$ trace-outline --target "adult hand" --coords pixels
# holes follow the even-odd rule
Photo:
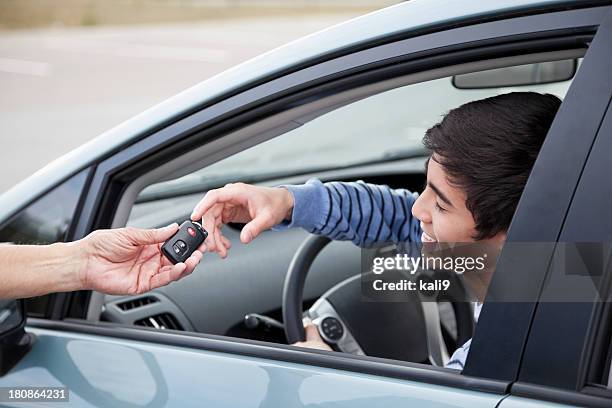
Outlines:
[[[207,239],[207,251],[216,252],[223,258],[227,257],[227,252],[231,245],[229,240],[222,234],[221,227],[228,222],[242,223],[246,224],[240,233],[240,241],[246,244],[250,242],[262,232],[291,217],[293,206],[293,197],[287,189],[276,187],[275,188],[255,186],[242,183],[229,184],[222,188],[208,191],[204,197],[196,206],[191,216],[192,220],[197,221],[201,219],[203,227],[210,233]]]
[[[172,264],[161,252],[161,247],[164,242],[177,232],[179,226],[175,223],[164,228],[156,229],[148,229],[126,228],[94,231],[82,240],[72,243],[78,246],[80,254],[83,258],[83,266],[80,279],[84,288],[99,291],[107,294],[122,295],[128,295],[139,294],[166,285],[191,273],[202,258],[202,253],[206,248],[204,244],[197,250],[183,263]]]

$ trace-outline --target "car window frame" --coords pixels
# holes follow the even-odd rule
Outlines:
[[[607,45],[606,32],[601,32],[588,49],[581,67],[573,81],[553,123],[533,168],[509,229],[507,242],[526,242],[547,244],[546,249],[541,246],[530,255],[530,262],[520,268],[515,267],[517,258],[525,254],[512,254],[507,251],[502,254],[488,292],[489,307],[484,308],[478,323],[486,322],[496,327],[495,332],[499,334],[499,344],[494,344],[489,340],[475,336],[472,346],[490,350],[503,348],[505,353],[513,356],[515,360],[523,355],[523,348],[517,340],[511,345],[504,339],[515,338],[527,338],[535,309],[555,243],[559,237],[581,173],[607,107],[608,97],[603,88],[598,83],[604,73],[598,65]],[[517,362],[512,366],[490,367],[491,374],[497,378],[516,378],[519,366]],[[466,369],[475,363],[483,368],[489,365],[488,358],[481,359],[468,358]],[[505,297],[528,299],[532,302],[501,302],[495,297],[503,293]],[[495,323],[489,315],[492,309],[501,316],[506,316],[503,323]],[[507,329],[509,321],[523,327],[524,331]],[[538,212],[537,208],[546,208],[546,213]],[[529,289],[521,282],[530,282]],[[572,137],[580,133],[580,138]],[[556,197],[552,203],[550,197]],[[574,117],[581,117],[577,122]]]
[[[553,302],[540,302],[537,307],[533,325],[525,350],[524,359],[518,382],[512,386],[512,393],[520,396],[537,397],[555,402],[595,406],[609,406],[612,402],[612,390],[601,383],[602,370],[600,358],[608,358],[612,339],[609,319],[612,315],[611,303],[602,301],[569,303]],[[601,194],[600,179],[594,171],[607,161],[605,155],[612,143],[612,104],[608,102],[606,113],[597,134],[577,188],[583,198],[574,200],[560,234],[560,242],[605,242],[609,245],[611,232],[586,226],[587,234],[578,231],[585,228],[583,220],[575,215],[591,209],[592,193],[597,190]],[[594,299],[601,295],[609,297],[612,289],[612,263],[609,255],[598,286],[594,286],[588,295]],[[548,279],[561,282],[569,275],[561,268],[551,266]],[[561,285],[552,285],[542,294],[554,299],[556,293],[561,293]],[[554,361],[550,346],[551,341],[555,341],[555,348],[564,350],[563,358]],[[612,79],[608,83],[608,99],[612,101]],[[612,47],[612,35],[608,39],[608,47]],[[548,323],[559,321],[563,319],[563,325]],[[612,69],[612,56],[607,60]],[[608,32],[612,34],[612,23]],[[608,190],[606,197],[612,196]]]
[[[605,153],[612,144],[612,78],[608,75],[612,68],[612,13],[608,13],[586,54],[580,78],[576,78],[568,90],[567,98],[554,121],[542,151],[547,154],[537,161],[525,190],[530,202],[520,202],[517,213],[544,206],[555,213],[556,222],[548,223],[550,228],[545,230],[535,217],[523,217],[520,225],[513,223],[509,232],[515,239],[528,241],[534,230],[538,232],[537,239],[541,241],[576,242],[609,242],[610,233],[601,225],[591,228],[575,215],[591,211],[595,190],[601,194],[601,167],[606,161]],[[528,305],[534,312],[528,332],[518,334],[526,337],[517,380],[509,389],[512,395],[572,405],[609,406],[612,401],[612,390],[604,388],[593,382],[593,351],[598,343],[606,342],[605,353],[610,346],[610,329],[605,327],[604,316],[611,316],[610,305],[603,302],[556,302],[544,300],[562,298],[564,285],[551,285],[538,288],[538,301]],[[543,266],[537,279],[560,282],[567,276],[564,269],[550,263],[552,252],[540,253],[537,262]],[[611,290],[612,266],[608,263],[598,287],[592,289],[604,294]],[[532,270],[524,269],[512,277],[516,280],[533,279]],[[550,197],[566,197],[566,202],[546,203]],[[558,163],[564,163],[562,176],[558,170],[548,172],[544,169],[558,167]],[[514,306],[502,305],[501,309],[510,314]],[[558,355],[557,350],[563,350],[563,355]],[[530,183],[537,177],[539,183]],[[594,291],[591,295],[595,298],[598,294]],[[554,324],[562,320],[563,325]]]
[[[558,37],[550,38],[550,32],[562,32],[575,35],[570,41],[576,47],[576,36],[589,37],[599,24],[603,10],[609,10],[609,5],[604,7],[573,9],[544,14],[528,15],[493,21],[487,21],[464,27],[443,29],[436,32],[398,40],[318,63],[248,89],[193,114],[149,135],[101,161],[97,166],[72,239],[79,239],[94,229],[108,227],[116,208],[111,203],[116,203],[129,182],[151,162],[158,162],[165,155],[178,155],[215,138],[225,129],[231,129],[233,119],[253,120],[276,111],[287,104],[287,96],[300,95],[307,98],[332,84],[339,86],[350,78],[352,87],[359,81],[371,81],[389,77],[409,68],[417,71],[427,69],[428,64],[439,64],[446,58],[446,64],[452,64],[453,59],[478,58],[487,49],[492,57],[500,53],[525,52],[525,46],[549,47],[553,44],[566,44],[567,38]],[[266,357],[293,362],[295,358],[317,365],[339,367],[351,371],[371,370],[378,375],[411,379],[420,378],[425,381],[504,394],[511,382],[481,375],[476,368],[463,377],[447,371],[433,370],[433,377],[422,367],[387,360],[377,367],[372,357],[347,360],[343,357],[313,354],[310,350],[306,352],[276,346]],[[63,307],[54,312],[53,318],[59,320],[70,316],[83,317],[82,305],[87,303],[89,291],[63,294]],[[249,349],[249,343],[225,338],[222,345],[232,352],[252,354],[260,352],[257,348]],[[146,338],[150,341],[169,341],[146,331],[135,330],[130,336]],[[83,321],[72,325],[70,330],[97,331],[95,327]],[[104,329],[104,335],[113,335],[114,331]],[[46,322],[57,326],[61,328],[61,322]],[[198,335],[199,339],[204,341],[210,336]],[[125,335],[124,329],[114,334]],[[522,339],[513,339],[522,346]]]
[[[63,177],[59,182],[49,187],[36,196],[21,205],[7,217],[0,225],[1,230],[23,214],[23,212],[45,199],[70,183],[77,186],[77,196],[74,202],[72,213],[68,224],[67,229],[62,241],[53,241],[56,242],[65,242],[70,241],[77,223],[76,222],[79,216],[91,178],[93,174],[93,168],[89,166]],[[54,312],[59,308],[63,308],[64,302],[59,293],[45,294],[47,295],[36,296],[36,298],[46,298],[46,308],[42,313],[42,317],[51,318]],[[35,244],[44,244],[39,241]]]

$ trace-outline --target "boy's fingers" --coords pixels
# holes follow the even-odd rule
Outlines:
[[[264,214],[260,214],[251,221],[246,224],[241,231],[240,238],[243,243],[248,244],[260,234],[263,230],[267,229],[270,221],[270,217]]]
[[[220,257],[225,258],[227,255],[227,250],[223,242],[221,237],[222,237],[221,233],[219,229],[215,229],[214,234],[214,239],[216,248],[216,252],[218,253]]]
[[[223,243],[227,249],[230,249],[231,247],[231,241],[221,234],[221,238],[223,242]]]
[[[305,335],[306,341],[322,341],[322,339],[318,331],[318,328],[312,323],[308,323],[305,327]]]
[[[233,185],[231,185],[226,187],[209,191],[199,203],[195,207],[191,215],[191,220],[200,220],[206,212],[213,206],[218,203],[233,201],[240,199],[240,191]]]

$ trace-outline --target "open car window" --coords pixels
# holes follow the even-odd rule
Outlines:
[[[181,177],[147,186],[139,194],[129,216],[127,225],[148,228],[186,219],[207,190],[240,181],[274,185],[279,180],[292,176],[303,181],[334,169],[339,176],[338,181],[360,179],[419,192],[424,185],[423,162],[427,154],[422,147],[422,137],[427,129],[441,120],[448,111],[470,101],[515,91],[531,91],[564,97],[571,83],[571,78],[559,82],[514,86],[472,88],[466,89],[455,86],[453,76],[403,86],[348,103],[305,122],[292,130]],[[192,275],[150,294],[130,298],[107,296],[102,320],[116,321],[148,327],[172,329],[280,343],[287,343],[282,330],[264,322],[249,326],[247,316],[254,314],[281,321],[283,280],[292,257],[308,234],[302,230],[268,231],[247,247],[239,243],[240,225],[224,226],[224,233],[233,243],[229,258],[221,260],[214,254],[207,254],[199,267]],[[328,289],[360,272],[360,250],[349,242],[334,242],[320,254],[309,274],[304,293],[304,307],[309,308]],[[446,343],[457,347],[457,329],[453,307],[447,303],[441,303],[436,311]],[[394,169],[381,172],[370,170],[380,163],[398,163]],[[482,70],[483,77],[490,81],[490,72]],[[350,169],[355,167],[361,168],[357,177]],[[414,161],[419,165],[406,166]],[[426,359],[412,362],[424,363]]]
[[[514,91],[530,91],[554,94],[562,99],[569,86],[573,72],[564,72],[556,83],[538,82],[542,64],[520,65],[531,68],[529,72],[535,83],[531,85],[515,86],[494,86],[490,76],[507,74],[499,69],[495,69],[478,72],[469,77],[472,88],[458,88],[455,81],[462,76],[443,78],[405,86],[388,91],[348,104],[316,118],[291,131],[180,178],[147,186],[140,194],[137,201],[147,201],[161,197],[167,197],[197,190],[204,191],[213,187],[236,181],[255,182],[289,175],[395,159],[425,154],[421,141],[426,130],[441,119],[448,111],[467,102]],[[579,65],[577,60],[563,60],[571,64]],[[479,80],[484,88],[475,87]]]

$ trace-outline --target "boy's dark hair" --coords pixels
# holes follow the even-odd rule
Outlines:
[[[441,121],[426,132],[422,143],[435,155],[434,159],[442,165],[449,177],[449,182],[463,189],[467,197],[466,206],[474,217],[477,233],[476,240],[488,238],[508,229],[519,200],[533,165],[560,104],[561,100],[554,95],[531,92],[514,92],[467,103],[450,111]]]

